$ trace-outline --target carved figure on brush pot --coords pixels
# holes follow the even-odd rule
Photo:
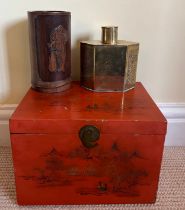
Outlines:
[[[33,11],[28,13],[29,28],[30,40],[31,68],[32,72],[32,88],[39,91],[46,92],[58,92],[66,90],[70,87],[71,63],[71,16],[70,12],[62,11]]]

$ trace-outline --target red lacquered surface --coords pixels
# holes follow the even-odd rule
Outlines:
[[[10,121],[11,137],[16,183],[17,199],[19,204],[88,204],[123,203],[151,203],[155,201],[166,129],[166,120],[158,109],[141,84],[138,82],[136,88],[124,94],[120,93],[97,93],[91,92],[79,87],[77,83],[73,83],[72,88],[68,91],[58,94],[43,94],[30,90],[21,103],[13,115]],[[100,130],[100,137],[93,148],[88,148],[83,145],[78,135],[80,128],[86,125],[94,125]]]
[[[28,92],[10,119],[10,129],[11,133],[73,133],[80,129],[84,123],[95,124],[101,129],[103,133],[115,132],[118,133],[129,133],[152,134],[166,134],[166,120],[144,88],[141,83],[136,83],[136,88],[125,93],[96,93],[80,87],[79,84],[74,82],[72,85],[71,89],[61,93],[50,94],[37,92],[31,89]]]

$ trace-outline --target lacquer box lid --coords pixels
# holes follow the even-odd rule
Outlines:
[[[162,135],[166,133],[166,120],[147,92],[146,91],[141,83],[137,83],[135,88],[125,93],[115,92],[101,93],[97,93],[86,90],[84,88],[80,87],[78,82],[73,82],[71,89],[63,92],[50,94],[37,92],[31,89],[30,89],[17,108],[10,120],[10,132],[13,133],[43,134],[56,133],[75,133],[80,130],[81,127],[85,125],[93,125],[100,129],[101,133],[114,133],[147,134],[157,134]]]

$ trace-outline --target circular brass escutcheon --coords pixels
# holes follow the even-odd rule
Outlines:
[[[98,128],[92,125],[86,125],[81,128],[79,132],[79,136],[81,140],[83,145],[88,148],[92,148],[96,146],[97,146],[97,142],[100,136],[100,132]]]

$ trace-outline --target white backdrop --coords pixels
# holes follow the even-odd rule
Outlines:
[[[67,10],[72,12],[72,64],[73,78],[79,79],[79,40],[90,39],[100,39],[101,25],[119,25],[119,39],[125,39],[140,42],[140,48],[138,68],[137,80],[142,81],[149,92],[156,102],[185,102],[185,71],[184,67],[185,61],[185,0],[116,0],[112,1],[106,0],[43,0],[19,1],[15,0],[5,1],[1,0],[0,13],[0,103],[18,103],[30,85],[30,73],[27,22],[27,10]]]

